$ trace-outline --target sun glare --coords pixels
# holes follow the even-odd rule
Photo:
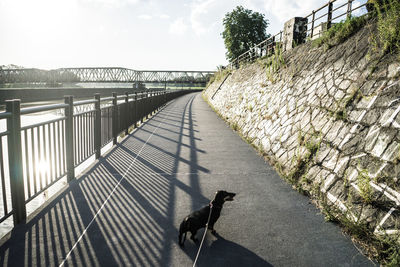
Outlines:
[[[14,51],[20,51],[20,56],[24,62],[32,62],[33,67],[40,67],[57,62],[57,57],[61,55],[60,51],[68,51],[70,43],[66,41],[72,38],[79,22],[76,17],[78,13],[78,9],[76,5],[76,1],[61,0],[57,1],[49,0],[38,0],[34,1],[26,0],[17,0],[13,1],[7,0],[4,5],[8,11],[4,14],[0,12],[0,16],[5,16],[4,21],[12,21],[14,31],[6,31],[7,40],[12,40],[16,43],[21,44],[14,47]],[[30,47],[25,47],[28,42]]]
[[[40,160],[37,165],[37,170],[40,174],[40,175],[44,176],[49,173],[50,166],[48,162],[44,160]]]

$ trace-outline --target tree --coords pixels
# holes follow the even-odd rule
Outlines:
[[[243,8],[242,6],[237,6],[233,11],[226,14],[223,20],[224,30],[221,34],[224,40],[225,46],[227,50],[226,54],[226,58],[231,62],[243,53],[269,37],[269,34],[266,34],[266,29],[269,23],[267,19],[264,18],[264,14]]]

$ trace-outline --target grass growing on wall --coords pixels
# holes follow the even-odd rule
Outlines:
[[[274,76],[279,69],[286,64],[285,63],[283,56],[282,49],[280,45],[276,45],[274,52],[271,56],[266,59],[266,72],[268,80],[269,80],[274,83],[276,81],[275,80]]]
[[[378,20],[377,25],[377,34],[376,38],[373,38],[373,43],[376,51],[381,51],[383,54],[397,52],[395,51],[400,51],[400,1],[396,0],[389,0],[385,1],[374,1],[375,11],[377,15]]]
[[[338,208],[331,204],[325,195],[319,191],[320,196],[318,198],[317,203],[321,208],[326,220],[341,225],[343,230],[355,239],[352,240],[361,245],[366,253],[383,265],[380,266],[400,266],[400,243],[396,240],[399,240],[399,234],[395,234],[391,236],[386,234],[380,235],[376,235],[368,229],[365,219],[354,220],[349,212],[344,213]]]
[[[209,81],[206,87],[207,87],[212,84],[212,83],[216,81],[220,81],[222,79],[232,71],[229,69],[227,69],[219,68],[217,72],[215,72],[215,74],[211,76]]]
[[[366,19],[363,15],[362,17],[350,17],[343,21],[339,23],[335,24],[319,38],[313,41],[313,46],[319,47],[323,46],[326,50],[336,45],[341,43],[347,39],[353,34],[363,27],[366,23]]]

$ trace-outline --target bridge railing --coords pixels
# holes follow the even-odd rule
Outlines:
[[[14,225],[25,221],[27,214],[26,205],[63,178],[69,182],[75,178],[75,168],[90,158],[100,158],[102,148],[110,144],[116,144],[121,133],[127,133],[145,119],[169,101],[177,97],[195,90],[172,90],[170,91],[155,91],[121,95],[113,93],[112,97],[101,98],[97,93],[92,100],[74,101],[73,96],[65,96],[64,103],[24,108],[20,109],[20,100],[12,100],[6,101],[6,111],[0,113],[0,120],[3,130],[0,134],[0,223],[13,216]],[[31,116],[49,111],[57,115],[53,118],[21,127],[21,115]]]
[[[30,69],[0,69],[0,84],[15,83],[87,83],[97,82],[98,83],[146,83],[179,84],[183,83],[198,84],[205,84],[213,73],[215,71],[185,71],[173,70],[169,71],[155,70],[135,70],[117,67],[98,67],[96,68],[63,68],[52,70]]]

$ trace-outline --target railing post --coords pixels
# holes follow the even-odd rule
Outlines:
[[[146,119],[150,119],[149,118],[152,112],[152,92],[150,91],[151,92],[146,92],[147,101],[146,104],[147,106],[145,110],[146,110]]]
[[[348,0],[347,11],[347,18],[350,18],[351,17],[352,7],[352,1],[354,0]]]
[[[161,94],[159,90],[157,93],[157,104],[158,108],[157,106],[157,111],[159,111],[161,107]]]
[[[131,112],[129,109],[129,93],[127,92],[125,92],[125,112],[124,116],[125,120],[124,119],[126,129],[125,130],[125,134],[128,135],[129,133],[129,125],[131,122],[130,123],[129,119]]]
[[[7,130],[9,131],[8,140],[9,169],[10,175],[10,181],[12,205],[14,213],[13,217],[14,225],[25,222],[26,218],[26,210],[25,201],[24,184],[23,175],[22,154],[21,135],[20,112],[20,100],[10,100],[6,102],[6,111],[12,114],[11,118],[7,118]]]
[[[144,109],[145,101],[144,103],[143,91],[141,94],[141,100],[140,98],[141,102],[140,113],[141,123],[145,122],[144,121],[144,112],[142,112],[146,109]],[[146,101],[147,103],[147,100]]]
[[[305,42],[306,37],[307,33],[307,24],[308,18],[296,17],[285,22],[284,27],[284,31],[282,43],[283,45],[283,51],[287,51],[290,50],[296,46],[294,45],[298,45]]]
[[[117,98],[117,94],[118,93],[114,92],[112,94],[113,99],[112,104],[112,130],[113,140],[113,144],[114,146],[117,142],[117,136],[118,128],[117,130],[118,122],[118,115]]]
[[[135,92],[134,101],[135,101],[134,108],[134,121],[135,119],[134,124],[135,129],[138,125],[138,101],[137,92]]]
[[[96,99],[95,106],[95,117],[94,124],[95,122],[94,129],[95,129],[94,136],[95,155],[96,159],[99,159],[101,155],[101,116],[100,99],[100,95],[101,94],[97,93],[94,95],[95,101]]]
[[[328,7],[327,22],[327,30],[331,28],[332,22],[332,18],[333,6],[333,2],[329,2]]]
[[[73,115],[73,96],[64,96],[64,103],[69,105],[65,109],[66,125],[65,123],[66,153],[66,158],[67,176],[67,180],[68,182],[72,181],[75,177],[74,156],[74,138]]]
[[[311,39],[313,38],[314,28],[315,16],[315,12],[313,9],[312,13],[312,17],[311,30],[310,37]]]
[[[151,93],[151,114],[152,116],[155,112],[155,93],[153,90]]]

